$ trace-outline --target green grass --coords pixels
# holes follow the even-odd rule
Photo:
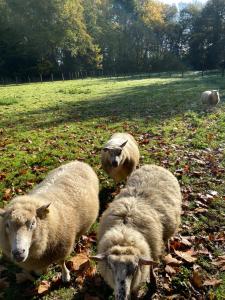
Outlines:
[[[225,141],[225,80],[215,75],[202,77],[191,75],[184,78],[113,78],[89,79],[72,81],[1,86],[0,107],[0,149],[1,153],[0,174],[0,206],[5,205],[14,195],[25,193],[44,178],[48,171],[68,161],[75,159],[85,160],[94,168],[100,178],[101,186],[101,212],[112,199],[111,193],[115,190],[113,183],[101,169],[99,156],[101,147],[114,131],[129,131],[139,142],[141,154],[141,163],[155,163],[169,168],[172,172],[185,168],[188,164],[189,169],[187,173],[177,174],[182,188],[192,187],[193,195],[189,195],[187,213],[197,207],[196,201],[198,193],[206,194],[208,190],[215,190],[219,193],[217,199],[207,203],[210,210],[203,215],[198,214],[194,217],[184,214],[180,234],[185,235],[205,235],[225,230],[224,217],[224,192],[225,188],[223,168],[225,167],[224,153]],[[44,299],[82,299],[83,295],[89,286],[87,282],[86,290],[78,291],[75,283],[68,287],[59,287],[47,294]],[[207,112],[203,111],[199,98],[202,90],[220,88],[221,102],[214,110]],[[5,299],[14,299],[23,293],[23,287],[15,283],[15,269],[10,265],[7,275],[11,284],[5,293]],[[185,266],[173,281],[177,290],[182,294],[181,285],[185,287],[191,271],[191,266]],[[206,244],[212,253],[219,253],[223,250],[221,245],[216,243]],[[106,300],[110,297],[111,291],[105,285],[101,290]],[[222,295],[225,288],[225,282],[216,291],[217,295]],[[201,266],[209,271],[208,261],[200,260]],[[91,290],[97,293],[97,288],[91,283]],[[218,275],[213,268],[211,276]],[[165,296],[165,291],[161,288],[160,293]],[[202,159],[203,165],[197,161]],[[193,171],[199,172],[198,177]]]

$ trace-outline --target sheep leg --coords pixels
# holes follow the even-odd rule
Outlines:
[[[67,268],[64,259],[62,262],[61,260],[62,274],[62,281],[65,282],[69,282],[71,279],[70,272]]]

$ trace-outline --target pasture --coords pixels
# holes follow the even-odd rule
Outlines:
[[[99,156],[101,147],[111,134],[117,131],[125,131],[131,133],[138,141],[141,153],[141,163],[156,163],[169,169],[178,177],[183,193],[183,208],[182,223],[178,235],[171,241],[170,254],[180,263],[162,262],[157,270],[158,290],[154,299],[204,299],[224,299],[225,291],[224,255],[225,251],[225,100],[225,79],[216,75],[201,77],[191,74],[183,78],[176,77],[138,78],[102,78],[71,81],[0,86],[0,203],[2,207],[15,195],[25,193],[44,178],[47,172],[63,163],[75,159],[83,160],[91,165],[98,174],[101,185],[100,198],[102,211],[114,197],[116,187],[101,169]],[[57,275],[58,268],[53,266],[48,273],[35,281],[22,283],[20,270],[2,258],[0,264],[0,296],[4,299],[84,299],[89,300],[112,299],[112,292],[96,273],[95,265],[91,262],[84,268],[82,264],[72,273],[73,277],[71,284],[63,285]],[[217,107],[209,111],[204,111],[199,100],[201,91],[220,88],[221,101]],[[80,253],[84,255],[95,252],[96,248],[95,238],[96,224],[88,235],[83,238],[76,247],[74,254]],[[44,292],[40,292],[39,285],[44,285]]]

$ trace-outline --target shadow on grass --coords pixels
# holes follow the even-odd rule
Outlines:
[[[117,122],[125,120],[140,119],[150,119],[158,123],[165,119],[169,119],[174,116],[180,114],[185,113],[185,111],[191,110],[200,113],[202,109],[199,98],[203,82],[198,78],[186,78],[182,79],[174,79],[170,82],[160,84],[159,82],[147,85],[145,80],[145,84],[132,87],[126,87],[119,93],[110,93],[106,96],[79,101],[62,102],[34,110],[20,113],[15,113],[10,120],[2,121],[1,126],[10,127],[23,126],[27,129],[46,128],[57,126],[64,123],[84,121],[99,119],[104,119],[104,121],[111,121],[113,116],[113,121]]]

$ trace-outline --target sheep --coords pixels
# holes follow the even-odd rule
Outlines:
[[[0,210],[0,246],[5,256],[11,259],[22,268],[26,271],[40,274],[46,271],[48,266],[55,262],[59,263],[62,267],[62,280],[66,282],[70,281],[70,273],[65,264],[65,259],[72,251],[76,238],[87,232],[98,216],[99,206],[98,194],[99,190],[99,182],[97,176],[93,170],[88,164],[77,161],[73,161],[51,171],[43,182],[38,185],[29,193],[25,195],[15,197],[6,208]]]
[[[149,280],[149,275],[153,275],[153,268],[158,262],[163,253],[165,244],[168,240],[176,231],[180,223],[181,207],[181,202],[182,198],[179,184],[176,178],[167,170],[159,166],[153,165],[145,165],[132,173],[128,180],[126,185],[116,197],[103,214],[100,220],[98,235],[98,255],[91,257],[98,261],[98,265],[100,273],[107,283],[114,289],[115,299],[120,300],[124,300],[129,299],[131,293],[137,293],[141,284]]]
[[[203,105],[208,105],[213,106],[217,105],[220,101],[219,91],[215,90],[211,90],[213,91],[204,91],[201,95],[201,100]]]
[[[101,161],[102,167],[107,174],[114,179],[115,182],[119,182],[125,180],[136,168],[139,163],[140,154],[139,152],[138,145],[134,138],[130,134],[126,133],[114,133],[111,137],[107,143],[106,143],[101,152]]]

